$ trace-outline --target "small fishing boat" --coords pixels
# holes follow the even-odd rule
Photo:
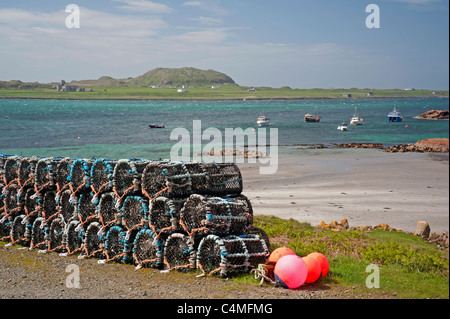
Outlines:
[[[347,131],[348,129],[347,125],[346,123],[342,123],[337,129],[341,131]]]
[[[363,119],[359,117],[356,106],[355,108],[355,112],[353,116],[350,120],[350,125],[356,126],[359,125],[363,125],[363,121],[364,121]]]
[[[401,122],[403,121],[403,117],[402,117],[400,112],[394,107],[393,111],[388,114],[388,122]]]
[[[151,124],[150,123],[149,128],[153,129],[157,128],[162,129],[160,128],[165,128],[165,125],[163,124]]]
[[[304,118],[304,122],[320,122],[321,118],[320,116],[308,113],[309,114],[305,114]]]
[[[265,126],[269,126],[270,124],[270,119],[265,117],[266,116],[260,116],[257,120],[257,125],[260,127]]]

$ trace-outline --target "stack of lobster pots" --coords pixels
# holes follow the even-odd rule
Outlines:
[[[56,252],[63,256],[77,254],[79,258],[98,258],[100,263],[112,262],[133,263],[137,268],[150,267],[168,271],[176,269],[185,271],[199,269],[204,274],[226,276],[232,273],[246,272],[266,262],[269,255],[269,241],[264,231],[253,225],[253,211],[250,201],[242,194],[243,184],[240,170],[235,164],[159,161],[128,159],[117,160],[99,159],[43,158],[32,157],[4,156],[0,156],[0,240],[12,245],[17,244],[45,252]]]

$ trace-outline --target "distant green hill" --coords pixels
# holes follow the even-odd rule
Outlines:
[[[184,85],[191,86],[209,86],[225,84],[236,84],[232,78],[223,73],[212,70],[202,70],[190,67],[186,67],[182,68],[157,68],[147,72],[135,78],[117,79],[107,76],[103,76],[96,80],[71,81],[70,85],[97,87],[150,87],[154,86],[167,87],[175,87]]]

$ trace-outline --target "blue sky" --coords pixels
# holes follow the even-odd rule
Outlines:
[[[239,85],[303,88],[406,88],[449,89],[449,2],[445,0],[218,0],[72,0],[66,2],[59,0],[22,0],[10,1],[0,0],[0,80],[13,80],[46,82],[66,80],[96,79],[105,75],[117,78],[135,77],[157,67],[179,67],[190,66],[202,69],[212,69],[229,74]],[[71,3],[80,6],[80,29],[68,29],[64,23],[68,14],[64,9]],[[380,29],[367,29],[366,24],[366,6],[373,3],[380,7]]]

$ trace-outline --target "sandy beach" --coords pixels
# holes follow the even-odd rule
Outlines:
[[[449,231],[449,170],[448,153],[439,155],[428,153],[390,153],[377,149],[303,149],[299,147],[291,147],[280,150],[278,172],[274,175],[260,175],[259,164],[240,164],[244,182],[244,193],[251,201],[255,215],[272,215],[286,219],[290,218],[316,226],[322,221],[329,223],[347,218],[351,226],[374,226],[383,223],[400,230],[415,232],[417,221],[422,220],[429,222],[432,232]]]

